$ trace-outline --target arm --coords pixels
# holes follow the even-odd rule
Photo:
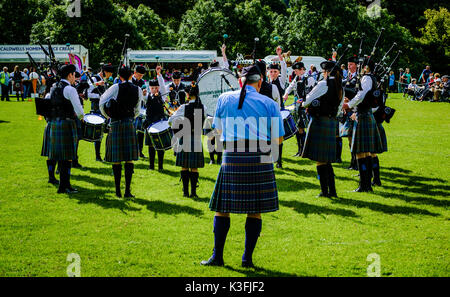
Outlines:
[[[177,121],[177,119],[184,117],[185,104],[183,104],[169,117],[168,122],[171,127],[173,123]]]
[[[272,97],[274,101],[278,103],[279,108],[281,108],[281,97],[278,89],[277,86],[273,85],[272,86]]]
[[[368,92],[372,87],[372,79],[368,76],[364,76],[361,80],[361,84],[362,90],[360,90],[352,100],[343,106],[345,109],[346,107],[345,105],[346,105],[350,108],[352,108],[356,106],[361,103]]]
[[[280,80],[281,86],[283,89],[286,85],[287,77],[287,65],[283,58],[282,54],[282,50],[281,47],[278,46],[276,50],[276,52],[280,61],[281,70],[280,73]]]
[[[320,97],[324,95],[328,90],[327,82],[324,80],[322,80],[316,85],[306,97],[306,101],[302,103],[303,107],[305,107],[309,106],[313,100]]]
[[[138,102],[134,109],[135,118],[139,115],[141,111],[141,107],[142,103],[145,99],[144,94],[143,96],[143,92],[141,88],[137,88],[139,89],[139,97]]]
[[[89,88],[88,91],[88,98],[94,98],[96,99],[100,98],[100,95],[96,93],[93,93],[94,90],[96,86],[97,80],[96,78],[91,76],[91,77],[94,82],[94,84],[88,79]]]
[[[64,88],[63,96],[71,102],[75,112],[78,118],[82,119],[84,116],[84,112],[77,92],[75,88],[71,86],[68,86]]]
[[[116,97],[118,93],[118,84],[116,84],[107,89],[106,91],[100,98],[99,107],[102,114],[104,116],[107,118],[109,118],[109,116],[105,113],[104,109],[104,105],[111,99]]]
[[[289,84],[288,89],[287,87],[283,96],[284,101],[286,101],[288,99],[288,95],[291,93],[294,88],[296,83],[297,83],[297,77]]]
[[[224,43],[221,48],[223,60],[223,68],[229,69],[227,68],[229,68],[229,64],[227,59],[225,49],[226,51],[226,46]]]

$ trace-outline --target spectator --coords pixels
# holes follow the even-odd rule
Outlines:
[[[429,76],[432,72],[431,73],[430,66],[427,65],[423,71],[422,72],[421,76],[419,77],[419,81],[422,83],[426,83]]]
[[[395,76],[394,71],[391,70],[389,74],[389,91],[393,93],[395,92]]]
[[[431,91],[433,94],[433,98],[432,102],[438,102],[439,100],[439,94],[440,94],[442,90],[441,83],[440,75],[441,74],[437,73],[434,75],[433,84],[431,87]]]
[[[399,74],[398,89],[398,93],[403,93],[403,89],[404,89],[403,85],[404,83],[403,79],[404,69],[402,68],[399,69]]]
[[[403,77],[404,83],[409,85],[409,84],[411,81],[411,75],[410,70],[409,68],[405,68],[405,74],[404,72]]]
[[[23,96],[25,99],[29,97],[30,97],[31,85],[31,81],[29,76],[30,74],[29,70],[26,68],[24,68],[22,73],[23,79]]]
[[[14,68],[14,72],[12,77],[13,83],[13,89],[16,93],[17,99],[18,102],[19,100],[19,94],[21,95],[22,99],[22,101],[24,101],[23,86],[23,81],[24,77],[19,69],[19,67],[17,64]]]
[[[10,101],[9,98],[9,90],[10,76],[7,67],[4,67],[2,72],[0,72],[0,76],[1,94],[1,101],[4,101],[6,98],[6,101]]]
[[[311,65],[311,74],[310,74],[314,79],[316,82],[318,78],[318,73],[316,67],[313,65]]]
[[[450,86],[449,77],[448,75],[444,75],[442,78],[442,80],[441,84],[442,90],[441,94],[444,99],[449,97],[450,95]]]
[[[31,97],[34,98],[38,95],[37,94],[39,87],[41,83],[39,77],[40,79],[40,77],[37,72],[36,72],[34,67],[31,67],[30,70],[30,76],[29,74],[30,82],[30,89]]]
[[[348,71],[346,70],[346,66],[347,65],[343,64],[342,63],[341,68],[343,74],[343,78],[346,79],[347,77]]]

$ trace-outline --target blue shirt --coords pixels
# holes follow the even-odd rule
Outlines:
[[[278,104],[270,98],[257,92],[255,88],[251,86],[246,86],[246,95],[241,109],[238,110],[240,91],[235,91],[227,92],[219,96],[212,127],[222,131],[221,136],[221,141],[253,140],[270,141],[272,137],[277,138],[285,135],[283,123]]]
[[[395,82],[395,76],[393,73],[390,77],[389,75],[389,86],[393,86]]]

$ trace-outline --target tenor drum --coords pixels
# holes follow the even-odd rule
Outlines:
[[[240,89],[239,81],[230,70],[221,68],[213,68],[206,71],[200,75],[197,82],[199,89],[199,95],[206,110],[207,115],[214,116],[218,99],[221,94],[230,91],[235,91]]]
[[[84,120],[81,124],[81,129],[82,135],[81,139],[91,142],[97,141],[101,141],[101,140],[103,136],[103,131],[105,123],[105,118],[97,114],[87,114],[84,116]]]
[[[147,132],[149,135],[151,141],[156,151],[157,150],[167,150],[171,148],[172,148],[172,142],[173,132],[169,125],[167,120],[163,120],[158,122],[157,122],[148,127]]]
[[[289,110],[281,110],[281,116],[282,116],[285,133],[284,138],[286,140],[290,138],[296,134],[297,130],[297,128],[294,120]]]

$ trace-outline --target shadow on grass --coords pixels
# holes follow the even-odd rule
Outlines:
[[[195,216],[199,216],[203,215],[203,211],[198,209],[187,206],[185,206],[169,203],[162,201],[158,200],[154,201],[150,201],[138,198],[132,198],[131,201],[147,207],[148,210],[154,212],[155,216],[160,213],[166,214],[173,215],[184,213]]]
[[[367,208],[374,211],[382,212],[386,214],[403,214],[407,215],[412,214],[424,215],[435,216],[440,216],[440,214],[433,213],[426,210],[412,207],[402,206],[393,206],[385,205],[380,203],[349,199],[345,198],[332,198],[332,203],[342,204],[349,206],[354,206],[358,208]]]
[[[389,199],[397,199],[402,200],[406,202],[410,202],[425,205],[430,205],[438,207],[450,207],[450,201],[446,200],[435,199],[431,197],[412,197],[402,194],[395,193],[389,192],[383,192],[375,191],[375,194],[383,197]],[[388,188],[393,188],[391,187],[385,187]]]
[[[319,206],[305,203],[298,201],[279,201],[282,206],[290,208],[301,214],[303,214],[306,218],[310,214],[317,214],[322,216],[325,215],[336,215],[344,217],[359,217],[356,213],[350,210],[339,208],[334,209],[323,206]]]
[[[105,176],[111,180],[105,180],[91,176],[84,175],[80,175],[72,174],[71,176],[71,180],[82,181],[90,183],[95,186],[98,187],[102,187],[107,188],[113,190],[115,189],[114,183],[114,179],[108,175]]]
[[[320,188],[319,184],[316,184],[312,183],[302,180],[287,179],[278,177],[276,180],[277,188],[279,192],[294,192],[303,190],[308,189],[318,189]]]
[[[3,123],[10,123],[10,121],[8,121],[0,120],[0,124]]]
[[[224,268],[225,268],[232,271],[244,274],[248,277],[297,277],[297,275],[295,274],[283,272],[267,269],[261,267],[257,267],[257,266],[253,269],[239,268],[235,268],[225,264]]]

